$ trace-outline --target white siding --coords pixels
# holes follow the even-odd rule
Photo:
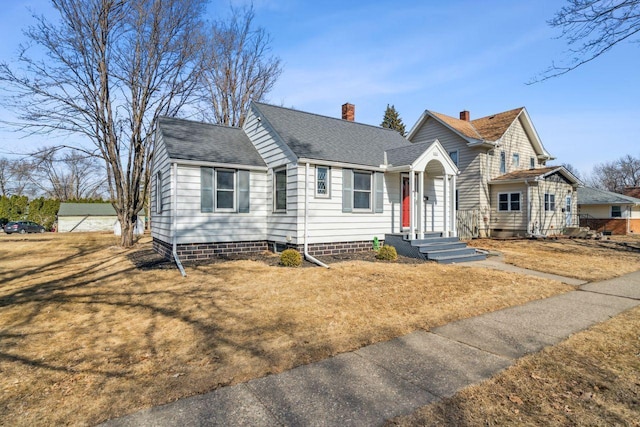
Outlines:
[[[171,214],[171,184],[172,180],[171,173],[171,166],[169,162],[168,154],[164,145],[160,132],[157,132],[158,138],[156,141],[156,148],[152,162],[152,170],[150,186],[151,196],[151,204],[149,217],[151,222],[151,233],[152,237],[166,242],[171,242],[172,231]],[[162,175],[162,182],[161,189],[158,191],[156,178],[159,171]],[[163,209],[161,213],[156,212],[160,197],[163,202]]]
[[[207,213],[201,212],[201,168],[197,166],[178,165],[177,172],[178,187],[177,192],[177,216],[179,220],[177,226],[177,243],[237,242],[242,241],[265,240],[267,233],[266,217],[267,213],[267,172],[255,171],[250,171],[250,213],[213,212]]]
[[[302,242],[298,237],[296,220],[298,215],[298,190],[297,186],[298,176],[298,167],[294,164],[287,164],[287,207],[286,212],[274,212],[274,201],[273,199],[275,194],[274,187],[273,169],[270,169],[267,175],[267,193],[266,197],[267,203],[266,215],[267,229],[266,236],[267,240],[282,243],[288,243],[297,244]]]
[[[468,148],[467,141],[451,130],[434,119],[428,118],[416,133],[411,142],[416,143],[431,142],[436,138],[447,152],[458,150],[458,167],[460,174],[457,178],[456,186],[459,193],[459,210],[478,209],[481,205],[481,193],[489,191],[486,181],[482,181],[481,174],[481,160],[485,157],[481,156],[482,152],[476,148]]]
[[[310,169],[309,178],[307,183],[309,194],[309,208],[308,221],[309,243],[322,243],[372,240],[374,236],[383,239],[385,233],[392,232],[392,221],[393,201],[389,198],[388,186],[399,182],[396,174],[385,174],[384,191],[383,195],[384,199],[383,213],[363,212],[342,212],[342,168],[331,167],[330,198],[314,198],[315,186],[315,164]],[[303,237],[304,225],[304,182],[305,166],[301,165],[297,168],[301,178],[299,188],[300,200],[299,235]],[[304,243],[302,238],[299,243]],[[399,197],[395,203],[399,203]]]
[[[288,147],[277,136],[265,120],[259,120],[252,107],[248,113],[243,129],[269,168],[266,179],[267,190],[266,211],[266,239],[272,241],[283,243],[289,242],[295,244],[299,243],[296,220],[298,213],[298,196],[299,184],[297,184],[298,174],[297,159]],[[284,166],[287,168],[287,209],[285,213],[273,212],[274,203],[273,198],[273,170]]]
[[[114,227],[118,220],[116,216],[62,216],[58,218],[58,232],[86,232],[105,231],[112,232],[114,231]]]

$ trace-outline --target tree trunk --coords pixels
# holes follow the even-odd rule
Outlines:
[[[135,219],[129,214],[130,213],[126,211],[118,214],[118,218],[120,222],[121,227],[120,246],[124,248],[129,248],[133,246],[135,242],[134,234],[135,228]]]

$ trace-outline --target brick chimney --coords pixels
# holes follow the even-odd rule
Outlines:
[[[355,105],[348,103],[346,103],[342,105],[342,118],[343,120],[352,121],[352,123],[355,119]]]
[[[470,121],[470,112],[466,110],[460,112],[460,120],[469,121]]]

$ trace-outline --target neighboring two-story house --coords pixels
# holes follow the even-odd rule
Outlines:
[[[519,108],[485,117],[471,120],[469,111],[461,111],[459,119],[431,111],[425,111],[406,137],[414,144],[437,139],[448,153],[460,171],[457,182],[456,203],[459,234],[464,237],[507,236],[542,234],[557,234],[565,227],[578,225],[576,189],[581,182],[563,166],[545,166],[553,158],[544,147],[525,108]]]

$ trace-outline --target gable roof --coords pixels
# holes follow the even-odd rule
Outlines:
[[[542,180],[552,175],[557,174],[563,175],[565,179],[573,185],[578,185],[581,183],[579,179],[575,177],[572,173],[562,166],[549,166],[551,167],[517,170],[497,177],[490,181],[490,183],[501,184],[499,183],[522,182],[536,180]]]
[[[111,203],[68,203],[64,202],[60,204],[58,216],[116,216],[116,212]]]
[[[517,119],[521,119],[522,126],[528,135],[534,149],[538,155],[547,160],[553,159],[543,146],[541,141],[525,108],[522,107],[468,121],[456,118],[440,113],[428,110],[425,111],[407,135],[407,139],[411,140],[415,134],[429,118],[433,118],[467,141],[469,146],[480,145],[484,145],[492,149]]]
[[[170,159],[221,163],[260,167],[266,167],[266,164],[242,129],[168,117],[159,117],[158,128],[162,135]]]
[[[394,130],[296,110],[260,103],[253,102],[252,106],[261,120],[265,120],[273,130],[291,150],[298,159],[311,159],[354,164],[378,167],[384,163],[384,151],[396,148],[410,146],[410,142]]]
[[[605,204],[622,205],[626,205],[631,204],[636,205],[640,205],[640,199],[608,191],[598,189],[591,187],[580,187],[578,190],[578,204],[583,205],[601,205]]]

